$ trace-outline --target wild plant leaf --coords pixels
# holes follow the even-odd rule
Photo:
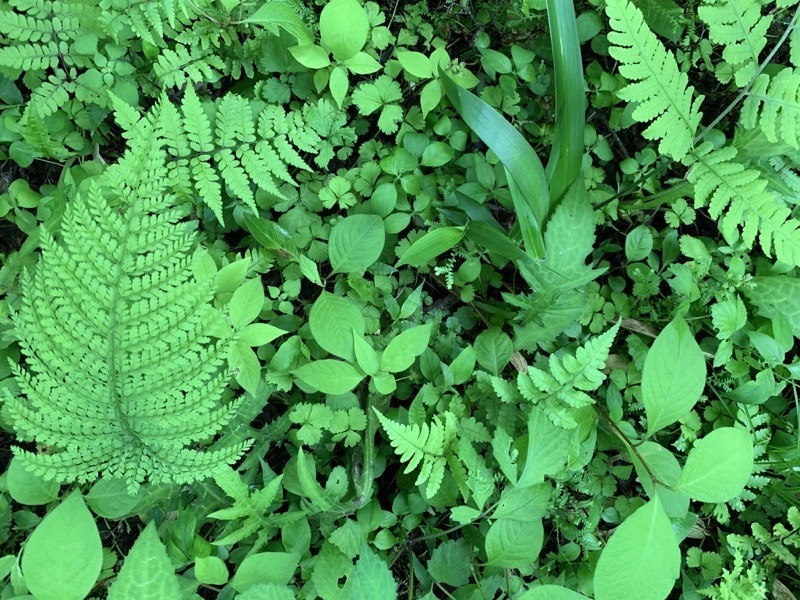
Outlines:
[[[351,362],[355,360],[352,337],[363,337],[366,325],[362,312],[349,298],[336,295],[323,291],[314,303],[309,314],[309,326],[315,341],[325,350],[339,357]]]
[[[307,363],[290,372],[297,378],[312,387],[323,393],[336,395],[345,393],[350,391],[364,378],[363,374],[358,372],[355,368],[348,363],[329,359],[324,359]]]
[[[345,588],[347,596],[353,600],[371,600],[377,598],[389,600],[394,600],[398,599],[397,584],[387,564],[382,560],[368,547],[364,546],[355,565],[355,569],[349,577]]]
[[[398,267],[404,265],[419,266],[425,264],[454,247],[465,237],[467,231],[462,227],[441,227],[430,231],[412,243],[401,256],[395,266]]]
[[[407,329],[399,334],[390,341],[383,353],[380,368],[391,373],[397,373],[408,369],[413,363],[416,357],[422,354],[428,346],[432,328],[432,324],[426,324]]]
[[[515,569],[515,568],[524,569],[530,566],[536,559],[542,547],[544,536],[543,526],[540,519],[525,521],[500,518],[496,520],[489,528],[486,534],[485,544],[487,557],[487,564],[495,567]]]
[[[361,274],[378,259],[383,250],[385,242],[385,232],[383,220],[376,215],[354,215],[345,218],[335,224],[331,231],[329,243],[329,252],[331,264],[335,273],[354,273]]]
[[[108,591],[108,600],[178,600],[182,597],[179,584],[171,561],[164,545],[159,538],[155,523],[151,521],[140,534],[126,558],[117,578]]]

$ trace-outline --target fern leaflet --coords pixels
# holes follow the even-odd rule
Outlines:
[[[609,49],[611,55],[622,63],[619,70],[622,75],[632,82],[618,92],[619,97],[628,102],[638,103],[632,115],[635,120],[641,122],[653,122],[643,133],[644,137],[651,140],[659,140],[659,152],[670,156],[676,160],[682,159],[693,145],[693,139],[702,115],[699,111],[703,96],[693,99],[694,88],[688,85],[688,76],[679,70],[675,57],[663,45],[645,23],[641,11],[627,0],[608,0],[606,9],[613,31],[607,35],[612,45]]]
[[[796,149],[800,147],[800,74],[794,69],[782,69],[773,79],[764,73],[758,77],[748,93],[742,108],[740,119],[742,126],[748,129],[760,127],[767,139],[773,143],[782,142]]]

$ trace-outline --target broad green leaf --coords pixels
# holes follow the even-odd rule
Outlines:
[[[74,491],[56,507],[46,515],[30,536],[24,548],[21,565],[27,587],[37,600],[83,600],[90,592],[100,574],[103,562],[102,544],[96,524],[80,493]]]
[[[657,443],[646,441],[638,445],[638,454],[646,462],[649,472],[634,453],[630,453],[631,459],[641,482],[645,490],[650,497],[657,493],[667,516],[673,519],[682,519],[686,517],[690,502],[688,496],[672,489],[681,474],[681,467],[673,453]],[[655,476],[662,485],[654,486],[650,475],[650,471]]]
[[[365,546],[362,550],[353,572],[348,578],[346,587],[347,599],[352,600],[393,600],[397,598],[397,585],[387,564],[382,560],[371,550]]]
[[[528,446],[525,464],[517,486],[522,487],[542,483],[545,476],[556,474],[564,470],[569,453],[570,432],[553,424],[539,408],[533,407],[528,418]]]
[[[355,360],[352,341],[354,336],[362,338],[366,327],[362,312],[350,299],[323,291],[312,306],[309,316],[309,327],[316,342],[325,350],[350,362]]]
[[[378,372],[373,377],[372,381],[377,392],[381,394],[388,395],[392,394],[397,388],[396,378],[390,373],[382,372]]]
[[[264,304],[264,293],[262,284],[260,278],[255,278],[247,281],[234,292],[229,305],[229,312],[232,323],[235,329],[239,330],[251,323],[257,318]]]
[[[512,356],[513,352],[513,346],[510,337],[498,328],[491,328],[480,333],[475,340],[474,347],[479,365],[494,375],[499,375]]]
[[[301,448],[298,451],[296,466],[298,478],[303,494],[309,499],[314,507],[321,512],[325,512],[329,511],[333,508],[334,504],[330,497],[322,488],[316,480],[316,471],[313,457],[307,456]]]
[[[405,71],[415,77],[422,79],[427,79],[433,77],[433,72],[430,59],[422,53],[413,51],[396,51],[395,55]]]
[[[340,109],[346,96],[349,86],[349,82],[346,69],[340,66],[338,66],[331,72],[329,80],[329,86],[331,94]]]
[[[380,360],[376,351],[370,346],[368,342],[354,332],[353,331],[354,349],[356,360],[360,368],[368,375],[373,376],[377,373],[380,366]]]
[[[351,73],[362,75],[372,74],[382,69],[382,64],[365,52],[359,52],[354,56],[344,61],[347,68]]]
[[[246,326],[239,334],[239,339],[244,343],[252,347],[257,347],[271,342],[279,337],[287,334],[288,332],[268,324],[264,323],[253,323]]]
[[[686,460],[682,474],[675,485],[675,489],[698,501],[719,503],[731,500],[740,494],[751,475],[753,466],[753,445],[751,436],[746,430],[730,427],[721,427],[696,441]]]
[[[108,600],[178,600],[182,597],[178,579],[175,574],[173,565],[164,545],[159,538],[155,524],[152,520],[140,534],[127,556],[116,580],[109,589]]]
[[[93,485],[86,497],[87,503],[98,516],[108,519],[120,519],[131,514],[147,491],[147,484],[139,489],[135,495],[130,495],[127,482],[119,478],[103,477]]]
[[[8,468],[6,482],[9,494],[16,502],[29,506],[44,505],[57,499],[60,485],[57,481],[44,479],[40,476],[26,469],[21,461],[13,456]]]
[[[461,538],[457,540],[450,540],[439,544],[434,550],[427,564],[429,574],[437,581],[455,587],[461,587],[469,581],[471,556],[470,548],[465,539]]]
[[[313,70],[322,69],[330,65],[330,60],[327,52],[322,47],[312,44],[291,47],[289,50],[293,57],[303,66]]]
[[[525,262],[531,260],[529,255],[524,252],[517,243],[513,242],[506,234],[486,223],[475,221],[470,221],[467,227],[466,237],[489,251],[511,260]]]
[[[454,247],[464,238],[466,232],[463,227],[442,227],[430,231],[414,242],[402,255],[395,266],[399,267],[403,265],[420,266],[425,264]]]
[[[326,359],[308,363],[292,371],[293,375],[308,385],[326,394],[338,395],[351,391],[363,379],[364,375],[360,373],[352,366],[346,362]]]
[[[297,596],[296,592],[285,586],[269,583],[257,584],[247,589],[247,591],[236,596],[236,600],[295,600]]]
[[[231,581],[231,585],[237,592],[243,592],[255,585],[269,583],[280,585],[286,585],[293,577],[298,565],[299,556],[284,552],[263,552],[247,556],[238,567]]]
[[[194,575],[198,582],[205,584],[216,585],[223,585],[228,582],[229,574],[228,569],[224,561],[220,558],[216,556],[210,556],[206,557],[199,557],[195,559]]]
[[[492,519],[526,522],[540,521],[545,516],[551,500],[552,486],[548,483],[542,483],[534,485],[527,485],[518,483],[515,487],[505,489],[497,506],[491,515]]]
[[[0,582],[7,577],[16,564],[17,558],[15,555],[7,555],[0,558]]]
[[[393,373],[403,371],[412,365],[416,357],[422,354],[428,346],[432,327],[431,323],[407,329],[392,339],[384,351],[381,362],[381,369]]]
[[[618,527],[602,551],[594,573],[594,584],[595,600],[619,600],[623,598],[635,598],[639,600],[664,600],[669,595],[679,574],[681,559],[679,546],[671,524],[657,497],[639,508]]]
[[[647,353],[642,374],[642,395],[648,423],[647,435],[649,436],[680,419],[692,409],[702,393],[705,385],[706,371],[704,356],[687,325],[681,318],[676,318],[660,333]]]
[[[626,257],[630,262],[643,260],[648,257],[653,247],[653,237],[649,227],[645,225],[640,225],[632,230],[626,237],[625,244],[625,251]]]
[[[541,520],[523,521],[508,519],[498,519],[490,527],[486,535],[485,544],[488,565],[503,568],[527,568],[535,561],[541,549],[543,541],[543,528]]]
[[[544,223],[550,209],[550,203],[547,179],[542,165],[534,150],[521,134],[492,107],[470,92],[456,85],[447,75],[440,73],[440,79],[451,102],[467,124],[490,149],[496,154],[508,171],[519,190],[519,195],[511,193],[527,252],[535,258],[543,258],[545,253],[542,232]]]
[[[271,1],[265,3],[248,18],[243,22],[256,24],[260,25],[278,34],[276,27],[282,28],[295,37],[300,44],[309,44],[313,42],[313,35],[303,21],[288,4],[278,1]]]
[[[589,598],[581,594],[566,588],[554,585],[543,585],[529,590],[520,596],[518,600],[589,600]]]
[[[429,167],[440,167],[451,161],[455,153],[451,145],[443,142],[434,142],[426,147],[421,158],[421,165]]]
[[[236,381],[243,389],[253,395],[256,394],[261,378],[261,364],[255,352],[242,340],[238,340],[230,349],[228,358],[230,366],[234,371]]]
[[[476,363],[476,353],[473,347],[469,345],[462,350],[449,366],[453,376],[453,385],[459,385],[465,382],[472,376]]]
[[[257,242],[266,249],[278,251],[293,256],[297,253],[296,245],[291,234],[279,225],[271,221],[259,218],[253,215],[248,215],[244,220],[246,228]],[[245,260],[245,268],[250,261]]]
[[[329,251],[330,261],[335,273],[352,273],[361,274],[378,259],[383,250],[385,242],[385,232],[383,219],[376,215],[359,214],[347,217],[336,223],[332,228],[329,241]]]
[[[367,41],[369,33],[369,21],[366,11],[357,0],[330,0],[322,11],[319,24],[322,42],[334,55],[337,60],[345,61],[356,55],[363,48]]]
[[[800,338],[800,278],[787,275],[754,277],[747,285],[742,288],[746,296],[758,309],[760,314],[771,319],[775,314],[782,314],[788,322],[795,337]]]

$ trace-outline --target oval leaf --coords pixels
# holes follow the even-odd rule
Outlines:
[[[369,21],[366,11],[357,0],[332,0],[326,5],[321,14],[319,23],[322,43],[332,52],[337,60],[344,61],[356,55],[365,46],[369,33]]]
[[[594,575],[595,600],[618,600],[622,598],[635,598],[639,600],[664,600],[670,593],[679,574],[681,558],[679,546],[668,517],[656,497],[638,509],[623,522],[611,537],[600,555]]]
[[[688,455],[682,474],[675,485],[675,489],[698,501],[719,503],[728,501],[740,495],[751,474],[753,466],[753,447],[751,435],[742,429],[727,427],[723,427],[715,430],[696,442]]]
[[[313,304],[309,316],[309,327],[316,342],[325,350],[339,357],[351,362],[355,359],[352,340],[354,335],[358,337],[363,336],[366,326],[362,312],[352,301],[347,298],[329,293],[324,291]]]
[[[699,398],[704,388],[706,376],[706,367],[703,354],[687,325],[682,319],[676,318],[659,334],[646,356],[642,377],[642,395],[648,423],[648,436],[677,421],[691,410]]]
[[[22,559],[22,569],[28,589],[39,600],[83,600],[92,589],[101,571],[103,560],[101,539],[93,518],[80,493],[74,492],[43,518],[26,543]]]
[[[431,324],[426,324],[408,329],[393,338],[384,351],[381,363],[382,370],[394,373],[402,371],[410,367],[417,356],[421,355],[427,347],[430,339]]]
[[[398,267],[404,265],[418,266],[423,265],[455,246],[462,240],[465,234],[464,228],[460,227],[442,227],[428,232],[422,237],[414,242],[402,255],[396,265]]]
[[[554,585],[543,585],[527,591],[523,595],[519,597],[519,600],[590,600],[586,596],[566,588]]]
[[[529,521],[521,521],[514,519],[498,519],[492,524],[487,533],[485,543],[486,552],[489,565],[503,568],[527,568],[535,561],[541,549],[543,541],[543,527],[540,519]]]
[[[377,260],[383,250],[385,242],[385,231],[383,221],[379,216],[362,214],[347,217],[334,225],[331,231],[329,242],[329,251],[330,261],[335,273],[362,273]]]
[[[308,385],[324,393],[335,395],[342,394],[350,391],[363,379],[364,375],[360,374],[354,367],[347,363],[340,361],[325,359],[308,363],[292,371],[293,375]]]
[[[40,476],[26,469],[18,458],[14,456],[8,468],[6,480],[9,494],[16,502],[30,506],[45,505],[57,499],[60,485],[57,481],[44,479]]]

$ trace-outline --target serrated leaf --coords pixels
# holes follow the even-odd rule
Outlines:
[[[397,599],[397,585],[386,563],[366,546],[362,550],[353,572],[348,578],[346,587],[348,600],[373,600],[380,599],[393,600]]]
[[[427,565],[428,571],[435,580],[454,587],[464,586],[468,582],[470,575],[470,548],[464,539],[444,541],[435,548]]]
[[[727,502],[740,494],[751,475],[753,466],[753,445],[751,436],[746,430],[730,427],[720,427],[696,442],[688,455],[683,471],[674,488],[694,499],[703,502]]]
[[[108,593],[108,600],[177,600],[181,599],[180,586],[174,572],[174,568],[163,544],[159,538],[155,524],[151,521],[138,537],[125,560],[118,576]]]
[[[485,543],[487,558],[487,564],[494,567],[523,569],[529,567],[536,559],[541,549],[543,541],[543,528],[541,520],[523,521],[508,519],[498,519],[490,527],[486,535]]]

